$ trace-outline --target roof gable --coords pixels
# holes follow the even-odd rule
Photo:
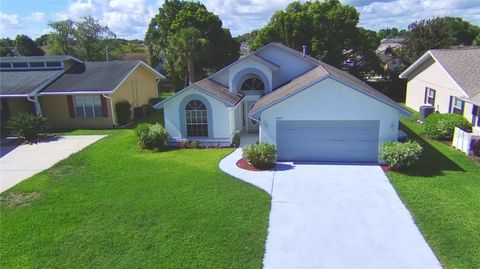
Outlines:
[[[410,112],[405,109],[393,100],[364,82],[350,74],[327,64],[319,61],[319,66],[307,72],[272,92],[259,99],[250,112],[249,115],[256,118],[259,118],[262,111],[272,106],[309,87],[326,78],[331,78],[340,82],[373,98],[393,107],[403,113],[410,116]]]
[[[473,48],[443,49],[429,50],[402,73],[400,74],[399,78],[408,78],[429,59],[432,59],[441,66],[445,73],[462,92],[467,97],[472,98],[480,94],[480,76],[477,74],[480,74],[480,47]]]
[[[173,99],[181,93],[189,89],[195,89],[211,96],[221,101],[222,101],[228,105],[233,106],[237,105],[242,99],[244,95],[231,93],[228,88],[208,78],[204,79],[196,82],[190,85],[178,92],[174,95],[154,105],[154,109],[159,109],[163,107],[163,105]]]

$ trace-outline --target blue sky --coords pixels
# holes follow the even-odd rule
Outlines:
[[[143,39],[150,20],[157,12],[164,0],[0,0],[0,36],[14,37],[18,34],[26,34],[34,38],[49,31],[47,22],[70,18],[75,19],[88,15],[94,16],[116,33],[118,37],[130,39],[136,38]],[[435,16],[456,16],[461,17],[475,24],[480,25],[480,0],[341,0],[341,2],[355,6],[360,13],[360,26],[373,30],[388,27],[406,28],[410,22]],[[291,1],[285,0],[204,0],[203,2],[209,10],[219,15],[226,27],[230,28],[233,35],[238,35],[263,26],[275,11],[285,8]]]

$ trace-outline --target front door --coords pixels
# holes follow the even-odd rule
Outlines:
[[[259,131],[259,122],[252,119],[248,117],[248,113],[246,113],[246,117],[245,119],[247,123],[247,133],[258,133]],[[245,111],[251,112],[250,111],[256,102],[257,101],[246,101],[245,103],[246,107]]]

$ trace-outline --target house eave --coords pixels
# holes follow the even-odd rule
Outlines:
[[[318,83],[323,81],[329,78],[334,80],[345,85],[366,95],[376,100],[396,109],[404,116],[411,116],[412,114],[411,112],[399,105],[384,100],[352,85],[339,79],[331,75],[327,75],[321,78],[320,78],[292,93],[283,97],[276,101],[268,105],[253,113],[249,113],[248,116],[254,119],[259,120],[262,112],[273,106],[311,87]]]

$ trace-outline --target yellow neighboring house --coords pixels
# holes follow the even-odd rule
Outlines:
[[[441,113],[453,113],[462,115],[471,122],[474,131],[480,132],[480,47],[464,47],[462,48],[440,49],[434,49],[428,51],[404,71],[399,77],[407,80],[406,105],[414,110],[418,111],[421,106],[427,105],[431,106],[437,111]]]
[[[164,77],[148,65],[141,61],[83,62],[71,56],[33,56],[29,57],[0,57],[0,92],[2,120],[6,120],[20,112],[38,113],[47,118],[48,125],[53,128],[65,129],[78,128],[110,128],[118,126],[115,104],[122,101],[128,101],[133,108],[149,104],[150,99],[158,97],[157,82]]]

